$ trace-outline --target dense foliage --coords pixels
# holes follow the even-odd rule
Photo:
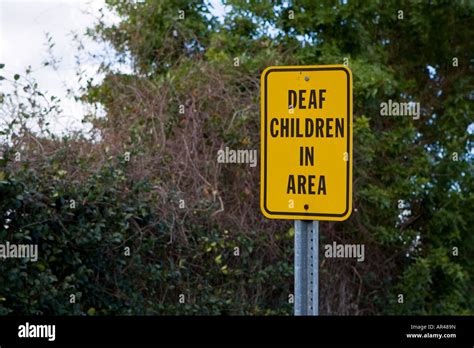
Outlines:
[[[0,314],[292,314],[290,295],[293,290],[293,230],[291,221],[269,221],[259,211],[259,167],[217,163],[217,151],[226,146],[236,149],[259,149],[259,74],[268,65],[348,64],[354,75],[354,212],[345,223],[321,223],[322,243],[356,243],[365,245],[366,261],[321,259],[321,313],[327,314],[474,314],[474,214],[472,140],[474,77],[474,7],[462,1],[401,2],[393,1],[227,1],[229,10],[221,21],[210,14],[208,2],[178,0],[145,2],[109,1],[107,6],[121,17],[120,23],[111,25],[99,19],[97,26],[88,30],[89,37],[114,45],[118,61],[131,63],[133,73],[119,73],[109,61],[102,62],[107,77],[99,83],[89,82],[80,99],[87,104],[104,106],[107,116],[87,115],[99,140],[91,141],[77,133],[61,138],[30,130],[24,117],[43,119],[54,107],[41,111],[33,101],[44,96],[33,85],[28,88],[31,94],[27,102],[19,102],[14,94],[2,96],[1,103],[15,121],[1,130],[6,139],[0,170],[0,241],[40,244],[38,263],[10,259],[0,262]],[[421,102],[421,118],[380,117],[380,103],[390,100]],[[70,294],[76,295],[76,303],[70,303]]]

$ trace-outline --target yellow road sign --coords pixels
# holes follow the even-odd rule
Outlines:
[[[352,209],[352,73],[345,65],[328,65],[326,66],[276,66],[265,69],[261,76],[261,182],[260,197],[261,209],[266,218],[279,219],[295,219],[344,221],[350,216]]]

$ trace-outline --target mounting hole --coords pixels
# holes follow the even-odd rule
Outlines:
[[[308,210],[309,209],[309,205],[307,204],[305,204],[304,207],[305,210]]]

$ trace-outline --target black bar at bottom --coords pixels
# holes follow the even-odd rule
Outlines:
[[[471,347],[474,343],[474,317],[455,317],[449,316],[427,317],[408,316],[346,317],[217,317],[138,317],[134,316],[108,317],[20,317],[6,316],[0,318],[0,346],[4,348],[11,344],[86,344],[152,344],[221,343],[282,343],[295,344],[299,343],[352,344],[396,344],[407,343],[413,345],[429,345],[446,344],[450,346],[462,344]],[[52,343],[46,338],[22,338],[18,336],[20,326],[28,323],[38,325],[55,325],[55,339]],[[445,336],[439,338],[433,334]]]

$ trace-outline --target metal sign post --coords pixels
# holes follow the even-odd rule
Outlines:
[[[295,265],[294,314],[312,316],[319,315],[319,221],[346,221],[352,213],[353,112],[352,74],[349,68],[343,65],[309,65],[305,66],[269,66],[261,73],[261,154],[260,207],[265,218],[295,220]]]
[[[314,316],[319,315],[319,221],[303,220],[295,220],[295,304],[294,313],[298,316]]]

